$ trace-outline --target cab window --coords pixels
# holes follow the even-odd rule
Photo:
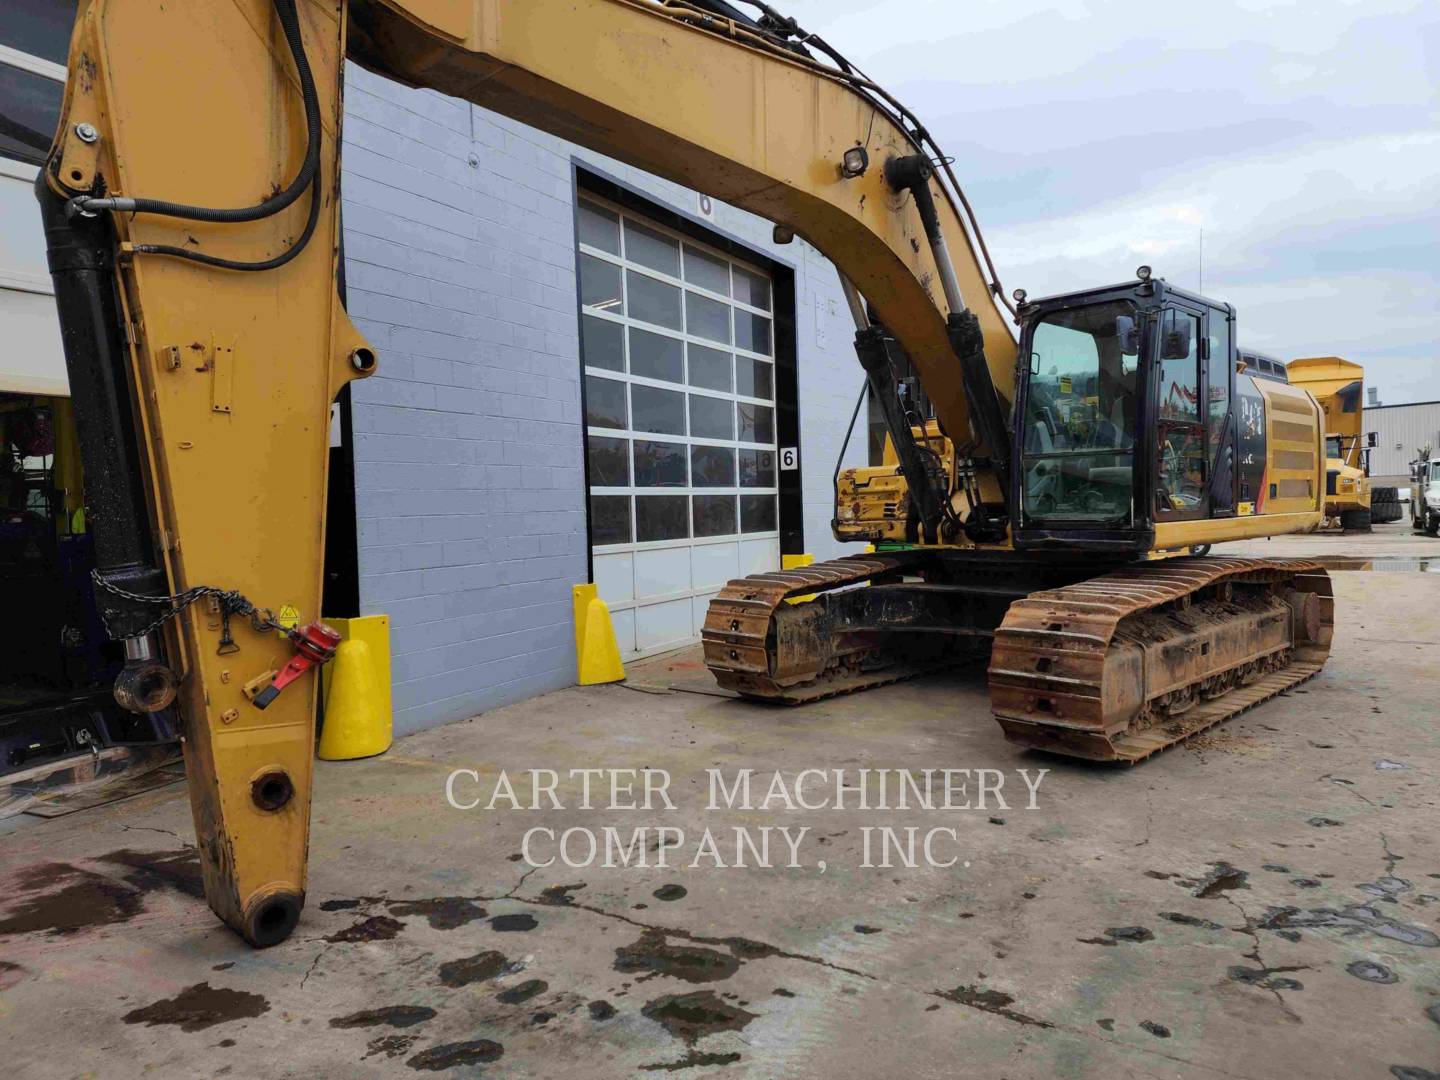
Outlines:
[[[1024,411],[1023,499],[1027,521],[1124,521],[1132,513],[1133,461],[1140,364],[1141,325],[1137,310],[1129,302],[1115,301],[1061,310],[1043,317],[1029,338],[1030,368]]]
[[[1160,369],[1160,420],[1199,423],[1199,386],[1198,341],[1199,320],[1196,316],[1169,308],[1162,319],[1162,361]]]
[[[1199,357],[1200,317],[1174,308],[1165,310],[1161,320],[1160,362],[1158,369],[1158,472],[1156,494],[1156,511],[1165,515],[1187,515],[1202,511],[1207,452],[1207,444],[1200,405],[1200,366]]]
[[[1207,373],[1207,425],[1212,443],[1220,440],[1230,404],[1229,372],[1232,366],[1230,360],[1230,325],[1228,319],[1213,311],[1209,318]]]

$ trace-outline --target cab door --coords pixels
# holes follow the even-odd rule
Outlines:
[[[1154,438],[1154,508],[1156,523],[1201,518],[1208,515],[1208,482],[1211,469],[1203,381],[1202,351],[1204,312],[1172,304],[1163,309],[1160,316],[1154,397],[1156,420]]]

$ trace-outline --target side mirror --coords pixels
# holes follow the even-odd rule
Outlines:
[[[1367,434],[1367,446],[1373,448],[1378,446],[1378,433],[1373,431]]]
[[[1140,329],[1134,316],[1122,315],[1115,318],[1115,335],[1119,340],[1120,350],[1123,355],[1138,355],[1140,347]]]
[[[1175,360],[1188,359],[1191,351],[1192,322],[1184,317],[1171,320],[1167,320],[1167,329],[1163,336],[1161,358],[1165,360]]]

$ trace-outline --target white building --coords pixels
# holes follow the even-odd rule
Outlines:
[[[1386,486],[1405,487],[1409,485],[1410,463],[1417,458],[1419,450],[1425,447],[1440,449],[1440,400],[1392,405],[1366,405],[1364,412],[1364,430],[1376,433],[1376,446],[1371,450],[1370,465],[1372,483]]]

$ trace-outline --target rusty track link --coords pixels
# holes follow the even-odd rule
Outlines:
[[[1008,739],[1024,746],[1093,759],[1134,763],[1249,708],[1315,675],[1330,651],[1334,614],[1329,577],[1318,561],[1217,557],[1174,559],[1131,566],[1063,588],[1039,592],[1013,603],[995,636],[989,670],[992,708]]]
[[[701,635],[705,660],[720,686],[750,697],[790,704],[798,704],[904,679],[934,668],[936,663],[887,663],[878,654],[883,645],[832,654],[832,643],[806,631],[805,605],[786,605],[787,600],[862,584],[891,580],[919,571],[930,557],[924,552],[848,556],[815,565],[732,580],[710,603]]]

